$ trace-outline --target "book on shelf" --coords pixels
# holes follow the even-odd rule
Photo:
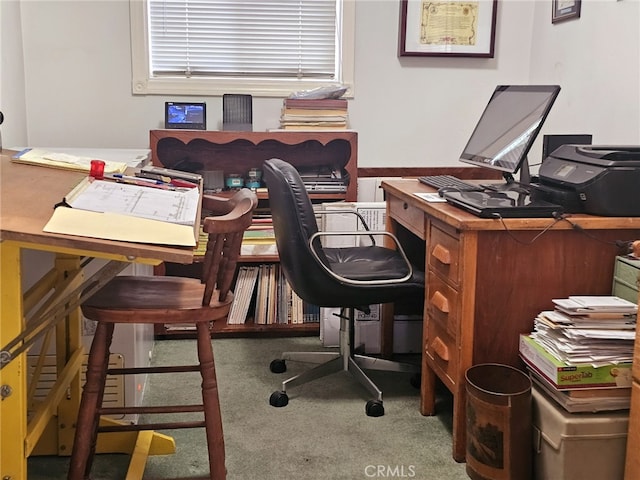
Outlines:
[[[272,226],[268,227],[256,228],[250,228],[246,230],[243,235],[243,244],[264,244],[275,243],[275,234],[274,230]]]
[[[249,308],[252,300],[259,271],[258,266],[242,266],[238,269],[238,273],[234,291],[234,298],[227,320],[227,324],[244,324],[249,311]]]
[[[286,108],[322,109],[348,109],[348,100],[343,98],[333,99],[313,99],[291,98],[285,98],[282,105]]]
[[[281,129],[286,130],[345,130],[348,128],[346,122],[324,122],[320,121],[306,122],[292,122],[286,121],[281,123]]]
[[[293,325],[319,321],[319,308],[306,303],[294,292],[278,264],[274,263],[266,263],[258,265],[246,265],[239,268],[234,294],[234,298],[228,318],[227,324],[245,324],[247,319],[253,315],[253,323],[257,325],[284,325],[288,324]]]
[[[347,108],[305,108],[283,107],[281,111],[282,115],[286,115],[294,117],[303,116],[303,117],[310,116],[314,117],[323,116],[333,116],[341,118],[345,118],[348,112]]]
[[[288,98],[283,100],[283,106],[281,111],[280,124],[281,129],[286,130],[346,130],[348,127],[348,104],[346,99],[292,99]]]

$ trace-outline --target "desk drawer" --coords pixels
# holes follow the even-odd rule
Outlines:
[[[420,238],[425,239],[425,215],[423,211],[395,197],[389,197],[388,201],[389,205],[390,215],[405,227]]]
[[[427,322],[427,332],[425,350],[429,363],[439,377],[446,385],[450,391],[454,391],[457,382],[458,368],[458,351],[455,340],[435,321],[430,317]]]
[[[457,338],[459,329],[459,295],[457,291],[442,280],[438,275],[432,273],[428,276],[427,299],[428,299],[427,306],[429,318],[435,321],[451,335],[454,339]]]
[[[440,229],[435,223],[430,223],[429,242],[428,265],[442,276],[456,285],[460,284],[460,242],[459,238],[451,235]]]

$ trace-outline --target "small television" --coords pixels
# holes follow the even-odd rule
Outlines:
[[[206,104],[202,102],[165,102],[165,129],[183,129],[206,130]]]
[[[505,189],[515,182],[513,174],[520,173],[519,183],[528,185],[530,181],[527,155],[541,128],[560,90],[558,85],[501,85],[496,87],[471,136],[460,157],[460,161],[478,166],[502,171],[506,182]]]

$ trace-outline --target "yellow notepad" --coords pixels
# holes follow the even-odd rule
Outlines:
[[[41,149],[25,149],[12,157],[12,162],[77,171],[82,172],[90,172],[90,162],[97,158],[80,156],[56,152],[51,152]],[[104,160],[105,164],[105,173],[123,173],[127,167],[127,163]]]
[[[183,225],[111,213],[102,213],[63,207],[59,207],[54,210],[53,215],[43,230],[48,232],[120,241],[166,245],[187,246],[192,247],[196,245],[193,226]]]

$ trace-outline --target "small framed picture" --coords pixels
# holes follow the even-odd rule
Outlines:
[[[572,18],[580,18],[581,0],[552,0],[552,23],[557,23],[568,20]]]
[[[426,1],[422,0],[401,0],[400,7],[399,44],[398,56],[438,56],[461,57],[494,57],[494,49],[497,9],[497,0],[479,0],[471,2],[467,0]]]
[[[206,104],[203,102],[165,102],[165,129],[183,129],[206,130]]]

